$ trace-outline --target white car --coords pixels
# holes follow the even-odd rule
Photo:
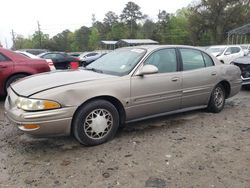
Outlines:
[[[238,45],[230,45],[226,46],[213,46],[209,47],[206,51],[211,54],[218,58],[222,63],[229,64],[234,60],[237,58],[242,57],[244,56],[244,52],[242,48]]]
[[[30,58],[35,59],[41,59],[41,58],[28,52],[24,51],[20,51],[16,50],[15,52],[23,55]],[[54,66],[53,61],[50,59],[45,59],[47,62],[49,66],[51,71],[52,71],[56,70]]]
[[[250,45],[241,45],[242,50],[243,48],[244,54],[246,57],[249,53],[250,47]]]

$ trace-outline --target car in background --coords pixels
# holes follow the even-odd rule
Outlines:
[[[17,51],[19,50],[15,51],[15,52],[30,58],[35,59],[43,59],[39,57],[30,53],[23,51]],[[51,71],[52,71],[56,70],[53,63],[51,59],[45,59],[47,62],[49,66]]]
[[[106,52],[102,53],[103,52],[86,52],[82,54],[79,56],[79,60],[80,59],[82,66],[86,67],[84,66],[86,66],[98,59],[107,54]]]
[[[0,95],[2,96],[6,95],[7,88],[11,85],[10,84],[21,78],[31,75],[39,73],[51,71],[48,64],[45,60],[41,59],[32,59],[25,56],[3,48],[0,48]]]
[[[221,62],[226,64],[230,64],[233,60],[237,58],[245,56],[244,55],[244,51],[242,49],[239,45],[231,45],[225,46],[220,45],[216,46],[211,46],[205,50],[207,51],[207,52],[215,56]]]
[[[19,51],[22,51],[30,53],[34,55],[38,55],[42,53],[48,52],[50,50],[44,49],[19,49]]]
[[[243,49],[245,57],[246,56],[249,54],[250,46],[248,45],[241,45],[242,50]]]
[[[35,59],[42,59],[37,56],[25,51],[21,51],[17,50],[15,52],[23,55],[30,58]]]
[[[77,140],[82,144],[87,145],[96,145],[101,144],[113,138],[117,132],[118,128],[126,123],[159,116],[192,110],[207,108],[208,111],[218,113],[224,108],[225,100],[235,95],[240,91],[241,85],[240,70],[237,66],[231,65],[223,65],[214,57],[212,57],[200,49],[188,46],[159,45],[149,46],[141,46],[120,48],[111,52],[82,69],[75,71],[58,71],[47,74],[41,74],[21,81],[12,85],[8,90],[8,96],[5,102],[5,107],[6,117],[21,130],[29,134],[40,136],[65,135],[74,135]]]
[[[250,84],[250,56],[243,56],[245,57],[241,57],[234,60],[231,64],[233,64],[239,67],[241,71],[241,75],[242,83],[243,86],[248,86],[249,88]]]
[[[78,57],[84,52],[68,52],[67,54],[74,57]]]
[[[48,59],[52,60],[53,63],[55,68],[58,69],[76,69],[80,66],[80,62],[79,58],[70,56],[66,53],[62,52],[47,52],[39,55],[37,56],[44,59]]]

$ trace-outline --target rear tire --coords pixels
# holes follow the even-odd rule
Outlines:
[[[224,87],[220,84],[216,85],[211,94],[210,100],[208,106],[208,111],[215,113],[219,113],[224,108],[225,102],[225,97],[226,95]]]
[[[119,114],[117,110],[114,105],[109,102],[105,100],[94,100],[82,106],[76,113],[74,117],[72,126],[74,135],[77,140],[82,144],[88,146],[92,146],[101,144],[106,142],[114,137],[116,133],[119,126]]]
[[[17,74],[12,76],[6,81],[5,86],[5,92],[7,92],[8,87],[13,83],[18,80],[27,76],[28,75],[22,74]]]

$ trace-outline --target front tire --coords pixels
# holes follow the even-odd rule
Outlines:
[[[7,92],[8,87],[13,83],[18,80],[22,78],[28,76],[24,74],[17,74],[12,76],[6,81],[5,86],[5,92]]]
[[[76,139],[82,144],[88,146],[92,146],[101,144],[106,142],[114,137],[116,133],[119,126],[119,114],[117,110],[113,104],[105,100],[95,100],[89,102],[81,107],[77,112],[73,120],[73,133]]]
[[[220,84],[216,85],[211,94],[210,100],[208,106],[208,111],[215,113],[219,113],[224,108],[225,102],[225,97],[226,95],[224,87]]]

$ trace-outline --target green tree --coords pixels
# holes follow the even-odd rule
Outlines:
[[[88,48],[91,50],[96,50],[98,48],[98,44],[100,40],[99,36],[99,32],[98,31],[94,26],[91,30],[90,37],[89,35]]]
[[[31,39],[32,43],[32,47],[35,48],[48,48],[49,39],[49,35],[47,34],[42,33],[44,32],[40,32],[36,31],[32,36]],[[40,43],[40,39],[41,41],[41,46]]]
[[[73,42],[73,38],[70,36],[72,36],[72,32],[68,30],[64,30],[64,31],[58,34],[51,39],[51,42],[53,47],[49,46],[54,50],[59,51],[71,51],[71,43]]]
[[[189,20],[189,29],[192,34],[192,39],[194,44],[200,44],[204,43],[204,39],[210,40],[212,44],[219,44],[224,42],[226,38],[228,31],[232,29],[240,26],[250,22],[250,1],[248,0],[201,0],[197,5],[190,7],[190,13],[188,18]]]
[[[134,38],[136,33],[137,25],[137,21],[139,21],[146,17],[145,16],[140,10],[140,6],[139,6],[133,2],[128,2],[123,10],[121,15],[120,16],[121,20],[124,22],[129,26],[130,30],[130,38]]]
[[[118,23],[118,17],[119,19],[118,14],[117,16],[114,12],[110,11],[105,14],[105,18],[103,20],[103,24],[108,27],[111,28],[113,25]]]
[[[34,48],[33,45],[32,40],[28,38],[25,38],[21,35],[17,35],[15,39],[16,49],[32,48]]]
[[[130,33],[129,34],[129,30],[126,24],[119,22],[121,23],[114,24],[112,27],[110,32],[108,33],[107,38],[109,40],[117,40],[121,39],[128,38]]]
[[[148,19],[147,18],[142,27],[142,29],[143,37],[146,38],[154,39],[154,33],[156,25],[152,20]]]
[[[171,44],[190,44],[191,42],[190,37],[190,33],[188,29],[188,20],[186,15],[188,14],[188,10],[184,8],[179,10],[178,10],[175,15],[172,15],[169,20],[168,29],[166,37],[166,41]]]
[[[73,43],[71,45],[71,49],[74,51],[87,51],[88,49],[88,44],[89,40],[90,30],[88,27],[82,26],[82,27],[74,32],[73,41]]]

